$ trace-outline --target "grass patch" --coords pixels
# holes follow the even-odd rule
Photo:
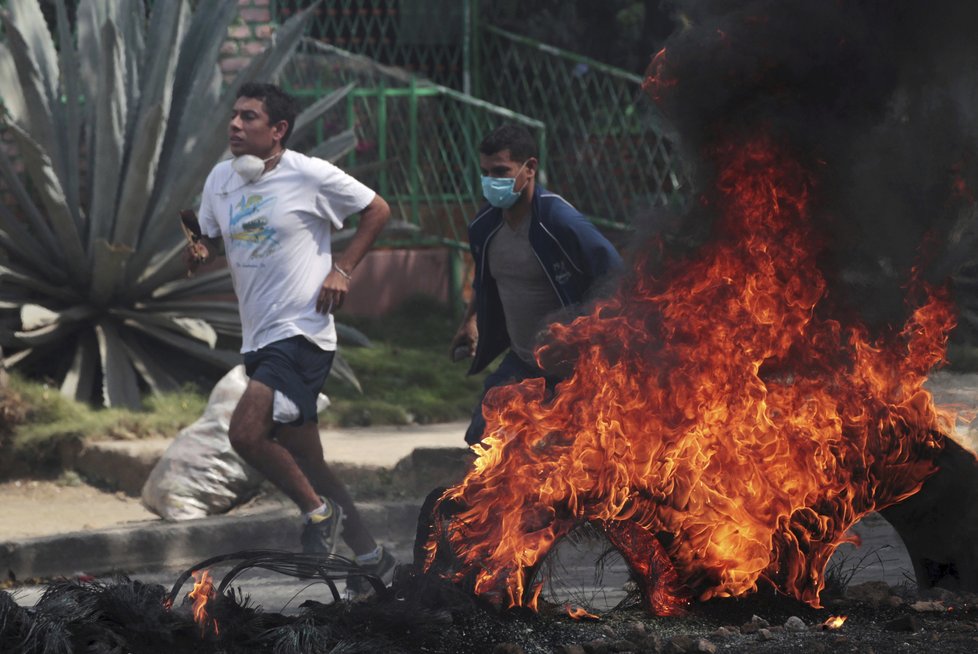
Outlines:
[[[19,394],[30,408],[27,420],[16,428],[13,440],[15,446],[21,447],[59,435],[79,435],[96,437],[105,440],[137,439],[172,435],[198,418],[206,406],[207,397],[194,387],[187,387],[177,392],[144,397],[144,411],[133,411],[126,409],[101,409],[65,398],[54,388],[13,375],[9,387]]]
[[[447,306],[425,297],[418,297],[410,300],[389,315],[378,319],[340,317],[342,321],[363,331],[373,342],[372,348],[343,348],[343,355],[350,363],[363,387],[362,394],[345,384],[327,382],[327,390],[333,405],[320,415],[321,422],[328,425],[350,426],[421,424],[468,419],[481,391],[483,375],[467,377],[468,362],[451,363],[448,356],[449,343],[457,327],[457,321]]]
[[[105,440],[117,440],[172,436],[199,417],[206,406],[207,397],[196,388],[187,387],[180,391],[159,396],[146,396],[142,412],[123,409],[101,409],[65,398],[55,389],[42,383],[25,379],[14,373],[4,394],[4,404],[16,404],[23,408],[16,424],[10,424],[0,448],[10,460],[0,473],[25,472],[38,472],[59,467],[63,449],[86,438]]]

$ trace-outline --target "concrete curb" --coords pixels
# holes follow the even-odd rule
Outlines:
[[[78,575],[134,574],[155,569],[187,567],[214,556],[250,549],[278,549],[298,552],[301,522],[294,504],[273,498],[258,505],[236,509],[227,514],[179,522],[150,520],[101,529],[22,538],[0,543],[0,572],[21,581],[34,578],[74,577]],[[412,499],[356,503],[368,530],[382,544],[396,550],[412,550],[417,529],[417,521],[424,496],[434,488],[458,482],[471,465],[472,453],[458,444],[465,427],[460,422],[437,425],[321,432],[331,465],[355,495],[359,489],[364,497],[382,497],[390,487]],[[137,498],[147,477],[173,439],[152,440],[88,443],[78,455],[73,467],[84,476]],[[352,556],[341,543],[339,554]]]
[[[153,521],[127,526],[0,543],[0,572],[6,571],[18,580],[35,578],[72,577],[80,574],[101,575],[116,573],[132,573],[166,567],[189,567],[198,562],[217,555],[248,549],[269,549],[298,550],[300,521],[295,509],[280,507],[245,514],[216,516],[180,522]],[[389,546],[410,547],[413,543],[422,499],[413,501],[382,503],[358,503],[357,507],[368,528],[378,541]]]
[[[136,441],[97,441],[84,444],[72,467],[85,478],[94,480],[112,489],[121,491],[132,497],[139,497],[143,486],[154,467],[163,455],[174,439],[145,439]]]

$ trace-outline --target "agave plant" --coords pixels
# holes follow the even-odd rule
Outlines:
[[[0,43],[1,127],[13,142],[13,156],[0,148],[0,177],[15,205],[0,205],[0,345],[10,365],[55,380],[66,395],[86,401],[100,399],[107,406],[139,407],[142,390],[166,391],[202,374],[217,376],[239,362],[240,323],[232,292],[227,268],[188,278],[181,255],[183,246],[177,211],[194,206],[207,173],[226,151],[226,123],[238,88],[247,81],[273,79],[300,39],[312,8],[294,16],[276,31],[274,42],[231,81],[225,82],[218,66],[219,49],[238,8],[236,0],[157,0],[148,13],[142,0],[79,0],[74,31],[70,27],[64,0],[55,0],[57,27],[51,34],[37,0],[8,0],[2,18],[4,37]],[[348,86],[321,99],[298,116],[294,139],[350,90]],[[321,145],[315,154],[334,160],[356,141],[349,131]],[[334,372],[356,382],[348,366],[338,358]],[[356,334],[341,327],[341,338]]]

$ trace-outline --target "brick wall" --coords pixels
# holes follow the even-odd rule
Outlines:
[[[265,49],[274,31],[274,26],[272,21],[271,0],[238,0],[239,12],[229,28],[228,38],[221,48],[220,65],[225,78],[230,78],[247,65],[252,57]]]

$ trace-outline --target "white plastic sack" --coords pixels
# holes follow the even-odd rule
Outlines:
[[[142,503],[151,511],[165,519],[176,521],[198,518],[225,512],[256,494],[263,480],[262,476],[245,462],[231,447],[228,436],[230,418],[249,381],[242,364],[227,373],[212,390],[204,413],[197,421],[182,430],[167,449],[150,474],[141,491]],[[321,411],[328,403],[326,396],[319,394],[318,406]]]

